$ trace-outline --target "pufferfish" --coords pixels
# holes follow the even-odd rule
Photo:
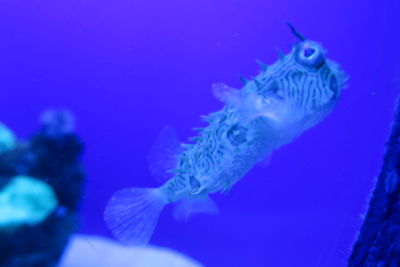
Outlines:
[[[244,85],[242,89],[234,89],[223,84],[217,84],[213,86],[214,95],[225,104],[221,110],[203,117],[208,123],[207,127],[199,129],[199,134],[191,139],[191,144],[181,144],[182,149],[174,154],[175,160],[174,166],[169,171],[173,176],[159,188],[130,188],[119,191],[113,196],[107,205],[104,216],[106,223],[116,238],[128,245],[145,245],[149,242],[157,223],[160,214],[166,204],[177,203],[175,214],[178,218],[185,218],[194,213],[202,212],[215,213],[217,208],[213,201],[209,198],[209,194],[229,191],[252,167],[281,146],[290,142],[295,138],[324,119],[334,108],[346,83],[347,77],[337,63],[326,58],[326,52],[320,44],[307,39],[288,24],[292,32],[299,40],[288,55],[281,54],[279,60],[270,66],[260,62],[262,72],[252,80],[243,79]]]

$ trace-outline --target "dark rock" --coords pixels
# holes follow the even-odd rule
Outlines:
[[[81,157],[83,150],[82,142],[74,133],[70,131],[71,127],[65,127],[69,131],[53,130],[49,133],[52,121],[51,116],[46,118],[40,132],[32,136],[26,143],[19,143],[15,149],[0,155],[0,190],[15,176],[20,174],[27,175],[49,184],[56,194],[59,205],[52,214],[39,224],[31,226],[26,225],[10,231],[0,231],[0,266],[15,267],[37,267],[55,266],[60,258],[70,236],[77,228],[77,216],[79,204],[83,195],[84,175],[81,163]],[[60,125],[61,117],[57,116],[57,127],[63,129]]]

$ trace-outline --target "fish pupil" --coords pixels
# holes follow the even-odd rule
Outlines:
[[[308,58],[312,56],[316,51],[315,49],[311,48],[306,48],[304,51],[304,56]]]

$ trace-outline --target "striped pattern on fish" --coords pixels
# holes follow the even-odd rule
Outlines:
[[[288,55],[281,55],[279,60],[270,66],[260,62],[262,72],[252,80],[242,79],[245,83],[242,89],[238,90],[222,84],[213,85],[214,95],[225,104],[221,110],[202,117],[208,124],[206,128],[195,129],[200,133],[191,139],[192,143],[182,145],[182,151],[176,152],[176,166],[169,171],[174,174],[161,188],[132,188],[119,191],[112,197],[105,210],[105,220],[115,236],[124,243],[130,245],[143,245],[148,243],[155,227],[160,213],[166,204],[178,202],[175,212],[177,218],[186,218],[194,213],[200,212],[217,213],[217,207],[207,195],[218,192],[226,192],[243,177],[258,162],[283,145],[288,143],[305,131],[318,123],[330,113],[336,104],[347,79],[338,65],[325,57],[326,53],[320,44],[306,39],[290,25],[292,31],[300,40]]]

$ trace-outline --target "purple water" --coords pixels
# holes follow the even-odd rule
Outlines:
[[[361,217],[380,167],[400,82],[400,37],[399,22],[400,2],[396,0],[368,1],[262,1],[258,0],[242,1],[187,1],[179,0],[163,1],[25,0],[5,0],[0,3],[0,86],[3,92],[0,98],[0,120],[9,126],[21,137],[26,137],[37,128],[39,113],[50,107],[67,107],[76,114],[79,132],[86,144],[85,161],[88,179],[81,215],[81,233],[110,236],[102,217],[105,204],[116,190],[132,186],[157,186],[150,176],[145,158],[159,131],[166,125],[174,126],[182,140],[194,134],[190,128],[203,125],[198,116],[220,109],[221,105],[211,94],[211,84],[221,82],[240,88],[239,74],[249,77],[258,73],[259,68],[253,59],[258,58],[271,65],[278,57],[277,46],[288,53],[295,38],[282,22],[290,21],[307,38],[320,42],[328,51],[328,56],[341,64],[351,79],[335,111],[325,121],[273,155],[267,167],[256,167],[226,195],[214,195],[222,213],[216,216],[200,215],[185,223],[174,222],[169,208],[162,215],[152,243],[181,251],[209,267],[238,266],[264,267],[269,266],[344,266],[352,244],[362,221]]]

